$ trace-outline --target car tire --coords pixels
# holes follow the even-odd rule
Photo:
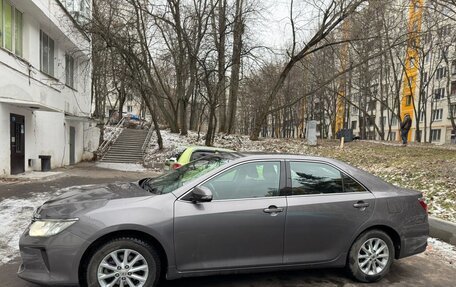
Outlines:
[[[347,265],[348,270],[355,279],[361,282],[365,282],[367,283],[379,281],[388,273],[391,265],[395,257],[395,252],[394,245],[390,237],[384,232],[380,230],[370,230],[361,234],[354,242],[350,249]]]
[[[114,239],[104,244],[95,251],[89,261],[85,276],[86,282],[86,286],[91,287],[98,287],[112,283],[112,280],[121,280],[133,282],[136,286],[157,286],[160,279],[161,270],[160,259],[159,255],[150,244],[143,240],[138,238],[133,238],[123,237]],[[109,263],[109,268],[102,267],[101,263]],[[117,264],[113,256],[118,259]],[[101,274],[106,275],[104,280]],[[140,278],[144,281],[140,281],[136,278]],[[127,260],[124,259],[127,253]],[[118,287],[118,284],[113,285]],[[132,266],[126,265],[131,264]]]

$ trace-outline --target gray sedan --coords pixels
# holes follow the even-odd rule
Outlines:
[[[148,178],[132,183],[116,183],[78,187],[44,204],[37,210],[31,223],[20,239],[22,262],[18,272],[19,277],[36,283],[57,285],[110,286],[156,286],[161,278],[174,279],[183,277],[323,267],[345,267],[354,278],[363,282],[374,282],[384,277],[394,260],[420,253],[426,249],[428,233],[427,207],[421,193],[393,186],[372,175],[339,161],[325,158],[287,155],[259,155],[226,157],[220,156],[203,158],[156,178]]]

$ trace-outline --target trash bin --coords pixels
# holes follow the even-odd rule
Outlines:
[[[43,172],[52,170],[51,169],[51,156],[49,155],[39,155],[39,157],[41,160],[41,171]]]

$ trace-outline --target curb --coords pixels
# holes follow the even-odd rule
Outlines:
[[[453,245],[456,245],[456,223],[451,222],[429,216],[429,218],[430,236],[433,237],[437,238],[446,242]]]

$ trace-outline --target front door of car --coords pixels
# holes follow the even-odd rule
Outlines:
[[[194,203],[189,200],[189,196],[184,196],[175,202],[174,236],[176,261],[178,270],[183,271],[204,270],[243,267],[263,265],[281,265],[283,258],[283,240],[286,212],[286,198],[280,195],[281,188],[285,184],[284,175],[280,173],[285,169],[282,161],[259,161],[240,164],[231,168],[200,184],[210,189],[213,194],[212,202]]]
[[[287,196],[288,205],[285,236],[284,264],[328,262],[346,255],[354,235],[359,229],[372,215],[375,202],[374,196],[355,180],[327,163],[298,161],[288,163],[288,184],[291,188],[291,195]]]

